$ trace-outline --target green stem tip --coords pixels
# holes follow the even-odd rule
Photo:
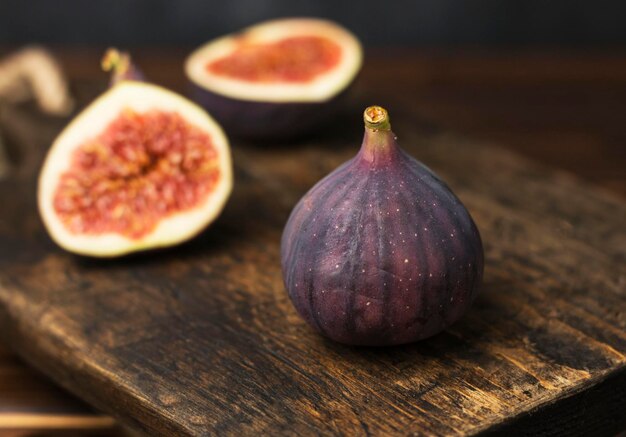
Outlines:
[[[365,127],[376,131],[380,130],[384,131],[388,131],[391,129],[389,117],[388,112],[383,108],[379,106],[371,106],[366,108],[364,112],[364,119]]]
[[[130,54],[123,52],[121,52],[114,48],[109,48],[105,53],[101,61],[101,65],[102,69],[106,72],[112,71],[116,75],[124,75],[129,70],[130,66]]]

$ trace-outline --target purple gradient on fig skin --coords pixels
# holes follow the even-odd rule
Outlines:
[[[391,130],[366,128],[362,147],[357,155],[316,184],[294,208],[282,236],[281,253],[284,282],[293,304],[305,320],[320,333],[336,341],[347,344],[377,346],[403,344],[430,337],[454,323],[466,312],[476,295],[483,274],[483,249],[479,233],[467,210],[453,193],[432,171],[400,149]]]
[[[348,92],[348,88],[327,101],[306,103],[294,102],[275,103],[271,102],[249,101],[232,98],[209,91],[197,85],[192,84],[190,93],[193,100],[206,109],[224,128],[228,134],[239,138],[257,140],[279,140],[290,139],[310,133],[314,128],[331,119],[339,110]]]

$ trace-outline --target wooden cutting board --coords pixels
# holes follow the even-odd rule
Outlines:
[[[312,138],[297,146],[253,146],[234,143],[236,186],[227,208],[217,223],[193,241],[177,248],[112,260],[87,259],[63,252],[50,241],[36,213],[35,176],[43,151],[36,147],[22,169],[0,184],[0,324],[2,336],[33,365],[88,402],[151,435],[391,435],[470,435],[485,431],[536,434],[546,429],[564,435],[610,433],[623,428],[626,397],[626,233],[626,208],[623,203],[564,174],[535,165],[509,152],[421,127],[409,110],[390,107],[394,128],[405,148],[441,175],[469,208],[482,234],[486,252],[485,282],[482,292],[465,318],[442,334],[413,345],[380,349],[347,347],[327,341],[310,331],[294,310],[283,287],[279,262],[279,238],[290,209],[312,184],[355,153],[361,141],[360,103],[326,135]],[[37,144],[48,144],[56,129],[41,129]]]

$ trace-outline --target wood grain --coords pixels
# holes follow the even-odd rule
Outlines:
[[[445,333],[415,345],[388,349],[347,348],[324,340],[310,332],[291,307],[281,284],[277,240],[289,210],[311,184],[355,152],[360,140],[361,107],[382,96],[367,89],[376,79],[375,71],[363,78],[356,97],[332,129],[295,147],[235,143],[237,188],[222,219],[196,240],[179,248],[112,261],[89,260],[63,253],[49,241],[35,213],[33,174],[56,124],[51,123],[31,145],[35,151],[12,178],[0,184],[0,310],[1,335],[32,364],[86,400],[149,434],[312,434],[383,435],[387,434],[468,435],[483,431],[550,430],[557,435],[608,435],[625,426],[618,407],[625,404],[626,302],[624,287],[626,239],[623,229],[626,209],[620,200],[593,189],[567,174],[535,165],[511,153],[441,131],[424,113],[424,106],[415,107],[397,88],[389,103],[396,132],[407,150],[442,175],[470,209],[484,237],[487,257],[484,290],[467,317]],[[536,419],[551,412],[552,421]]]

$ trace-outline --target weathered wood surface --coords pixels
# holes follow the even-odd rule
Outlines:
[[[535,431],[548,424],[556,434],[608,434],[624,426],[620,408],[626,402],[624,374],[626,346],[625,282],[626,238],[623,228],[626,208],[620,201],[594,190],[565,174],[538,167],[507,152],[437,132],[418,122],[408,106],[389,104],[395,129],[405,147],[446,179],[471,211],[483,235],[486,249],[485,288],[466,318],[446,332],[419,344],[389,349],[347,348],[324,340],[309,331],[293,310],[281,283],[278,250],[280,232],[290,208],[312,183],[354,153],[360,141],[360,112],[365,101],[354,101],[334,128],[323,136],[309,139],[299,147],[255,147],[235,143],[237,186],[227,209],[217,224],[191,243],[175,249],[113,261],[90,260],[66,254],[54,246],[44,232],[35,211],[34,160],[0,186],[0,322],[2,335],[24,358],[84,399],[150,434],[279,434],[474,434],[517,419]],[[537,419],[550,412],[551,422]]]

